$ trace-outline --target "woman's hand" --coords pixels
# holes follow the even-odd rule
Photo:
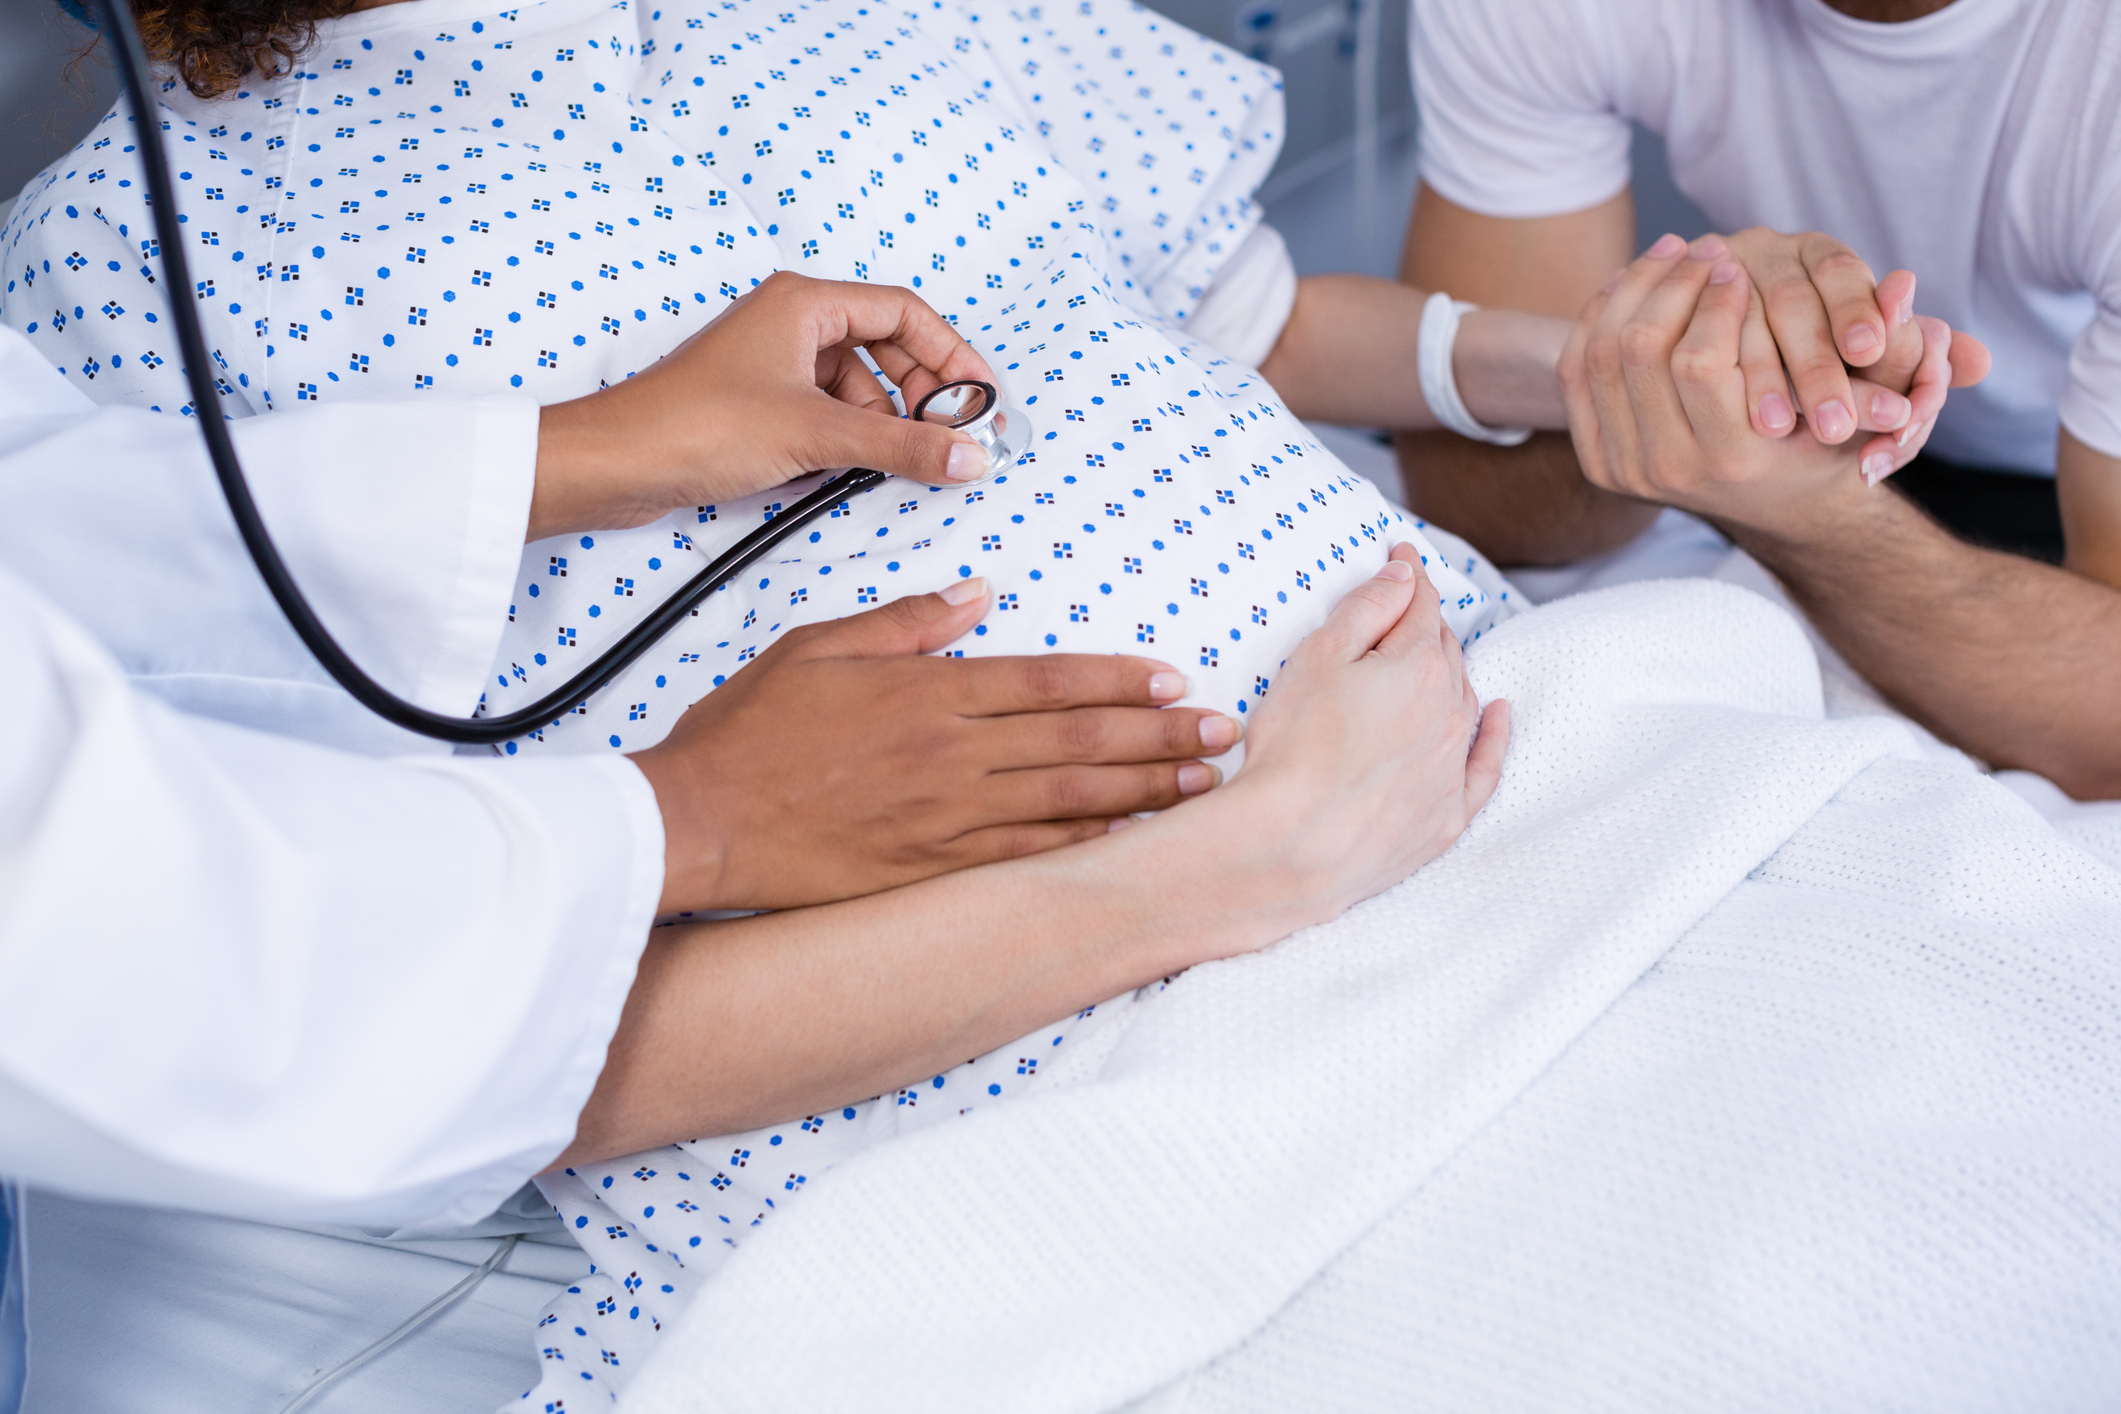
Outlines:
[[[916,294],[903,288],[820,281],[780,271],[772,275],[662,360],[622,383],[543,410],[528,538],[645,524],[681,506],[715,504],[751,495],[816,471],[859,465],[939,486],[981,480],[989,473],[988,455],[966,435],[903,418],[856,351],[864,348],[911,403],[942,383],[965,379],[994,380],[986,362]]]
[[[1458,642],[1442,619],[1438,596],[1412,546],[1401,544],[1377,577],[1345,597],[1322,627],[1300,641],[1248,729],[1246,766],[1228,786],[1153,823],[1207,831],[1203,857],[1265,884],[1265,895],[1289,913],[1276,935],[1329,920],[1351,905],[1399,882],[1452,845],[1496,789],[1509,739],[1509,704],[1498,699],[1483,710],[1467,678]]]

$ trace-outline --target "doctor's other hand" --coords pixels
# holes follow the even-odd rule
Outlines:
[[[1583,312],[1559,365],[1578,457],[1587,478],[1601,488],[1695,512],[1727,526],[1802,537],[1818,517],[1831,517],[1922,450],[1953,377],[1955,334],[1938,320],[1918,318],[1913,325],[1923,344],[1900,429],[1867,442],[1826,440],[1805,421],[1779,438],[1761,434],[1750,415],[1745,343],[1754,292],[1746,270],[1710,244],[1707,257],[1659,245],[1632,265]]]
[[[962,379],[994,380],[988,364],[921,297],[904,288],[817,280],[779,271],[737,300],[706,326],[652,366],[592,395],[543,408],[528,540],[577,530],[614,529],[648,523],[682,506],[715,504],[741,498],[825,469],[860,465],[938,486],[985,479],[987,454],[965,434],[903,418],[856,350],[865,350],[912,404],[937,385]]]
[[[1224,754],[1242,733],[1235,719],[1208,710],[1159,706],[1186,695],[1187,679],[1168,664],[1136,657],[1079,655],[973,658],[926,656],[970,632],[989,610],[992,595],[983,580],[973,579],[848,618],[794,629],[683,715],[666,740],[631,757],[654,789],[666,826],[666,869],[661,911],[796,907],[863,895],[974,865],[1028,855],[1104,834],[1133,812],[1161,810],[1219,785],[1221,772],[1199,759]]]

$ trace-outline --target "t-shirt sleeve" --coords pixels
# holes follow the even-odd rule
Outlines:
[[[2082,443],[2108,457],[2121,458],[2121,159],[2109,159],[2108,188],[2086,225],[2092,234],[2085,257],[2087,284],[2097,299],[2097,314],[2073,348],[2060,409],[2061,425]]]
[[[1547,216],[1584,209],[1611,198],[1630,183],[1630,127],[1617,108],[1601,26],[1589,7],[1574,0],[1413,0],[1409,29],[1410,61],[1419,110],[1419,174],[1440,196],[1483,215],[1511,218]]]

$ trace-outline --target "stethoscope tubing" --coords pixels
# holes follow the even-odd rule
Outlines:
[[[434,712],[396,695],[368,675],[332,637],[297,585],[264,525],[223,418],[198,313],[186,296],[192,288],[161,131],[145,82],[149,63],[126,0],[95,0],[105,36],[111,39],[127,98],[133,109],[155,231],[188,386],[213,468],[244,546],[289,625],[327,673],[360,704],[390,723],[423,736],[460,744],[495,745],[554,724],[615,678],[707,598],[817,516],[886,480],[885,473],[858,467],[805,495],[726,550],[564,685],[524,708],[499,715],[465,718]],[[995,391],[984,385],[991,408]]]

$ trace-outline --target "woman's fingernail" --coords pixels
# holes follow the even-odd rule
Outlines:
[[[1179,767],[1177,774],[1177,784],[1181,796],[1193,796],[1207,791],[1220,781],[1220,773],[1215,767],[1200,763],[1189,763]]]
[[[979,480],[986,476],[990,468],[990,459],[983,449],[971,442],[957,442],[950,449],[945,475],[952,481],[967,482]]]
[[[1626,267],[1622,267],[1611,274],[1601,288],[1601,293],[1605,295],[1611,295],[1620,285],[1626,274]]]
[[[1413,566],[1405,561],[1397,560],[1389,560],[1380,570],[1377,577],[1402,583],[1411,581],[1414,576]]]
[[[1855,432],[1855,422],[1847,407],[1838,400],[1828,400],[1816,409],[1812,418],[1815,429],[1822,440],[1832,443],[1844,440]]]
[[[1907,418],[1911,412],[1911,406],[1906,399],[1889,392],[1881,391],[1874,396],[1872,412],[1875,424],[1882,430],[1887,430]]]
[[[1914,316],[1912,294],[1907,300],[1903,301],[1896,312],[1899,325],[1903,326],[1912,321]]]
[[[1849,330],[1845,339],[1848,352],[1853,355],[1860,355],[1868,353],[1877,348],[1880,342],[1878,334],[1870,325],[1859,323]]]
[[[1728,247],[1720,236],[1711,235],[1702,238],[1692,249],[1693,258],[1698,261],[1705,262],[1721,260],[1728,252]]]
[[[1173,671],[1163,671],[1152,674],[1149,683],[1151,701],[1162,702],[1176,701],[1187,695],[1190,690],[1190,683],[1184,674]]]
[[[1724,260],[1718,262],[1712,270],[1709,279],[1711,285],[1719,286],[1731,283],[1737,279],[1740,268],[1735,262]]]
[[[987,588],[983,577],[974,577],[960,581],[939,591],[939,597],[952,606],[960,606],[986,598]]]
[[[1136,823],[1131,816],[1121,816],[1111,820],[1108,826],[1108,833],[1116,833],[1128,828]]]
[[[1789,430],[1795,424],[1795,413],[1788,399],[1780,393],[1771,393],[1762,399],[1759,411],[1763,426],[1769,431],[1779,433]]]
[[[1646,253],[1652,257],[1662,259],[1671,259],[1687,250],[1687,243],[1676,234],[1666,233],[1650,246]]]
[[[1920,435],[1927,428],[1927,421],[1912,424],[1901,432],[1898,437],[1898,445],[1903,448]]]
[[[1879,451],[1864,458],[1862,462],[1862,474],[1867,485],[1874,487],[1892,472],[1891,456]]]
[[[1203,746],[1212,749],[1224,749],[1234,745],[1240,735],[1240,727],[1235,719],[1220,714],[1203,718],[1199,727],[1199,735]]]

